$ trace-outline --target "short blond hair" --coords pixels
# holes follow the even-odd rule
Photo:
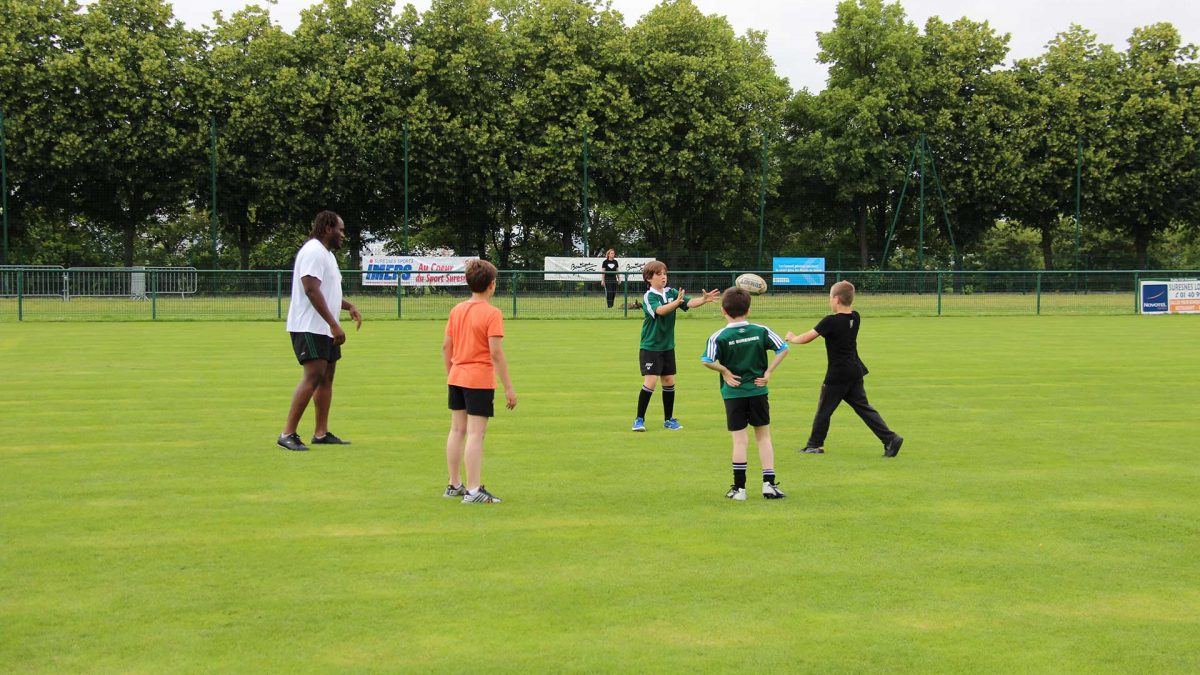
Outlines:
[[[851,282],[842,280],[836,283],[830,288],[831,296],[836,297],[843,306],[851,306],[854,300],[856,291],[854,286]]]

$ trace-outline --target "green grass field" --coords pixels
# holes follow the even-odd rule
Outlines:
[[[578,672],[621,671],[1194,673],[1200,670],[1200,477],[1198,328],[1195,317],[868,318],[860,340],[872,402],[907,440],[897,460],[882,460],[880,445],[849,410],[838,410],[824,456],[801,456],[825,359],[821,344],[796,347],[770,385],[778,470],[787,500],[728,502],[729,439],[714,376],[697,363],[706,336],[722,324],[710,306],[680,324],[677,414],[684,431],[629,432],[640,379],[634,365],[638,326],[634,321],[512,321],[505,342],[520,401],[516,411],[499,411],[488,433],[484,481],[505,503],[481,507],[444,499],[445,390],[439,352],[441,321],[373,322],[351,336],[339,369],[331,427],[355,445],[295,454],[272,445],[299,373],[281,323],[8,323],[1,328],[0,446],[0,672],[245,672],[420,671]],[[819,313],[768,323],[779,331],[809,329]],[[311,410],[300,432],[311,435]]]
[[[0,298],[0,323],[23,321],[274,321],[286,316],[290,298],[264,294],[227,294],[220,295],[160,296],[151,301],[100,297],[77,297],[67,301],[56,297]],[[1133,292],[1045,293],[977,293],[970,294],[898,293],[862,293],[855,305],[866,314],[877,317],[918,316],[1079,315],[1128,315],[1136,312]],[[602,294],[594,292],[573,295],[520,293],[516,299],[501,291],[494,300],[508,318],[569,319],[626,319],[641,322],[641,310],[637,306],[624,311],[625,296],[618,296],[615,308],[607,308]],[[462,292],[403,297],[398,302],[393,290],[364,292],[355,288],[348,296],[367,316],[380,320],[411,319],[442,319],[462,297]],[[828,290],[820,288],[808,293],[772,293],[756,298],[756,314],[765,319],[787,319],[796,315],[820,314],[828,310]],[[628,298],[631,304],[641,299],[637,292]]]

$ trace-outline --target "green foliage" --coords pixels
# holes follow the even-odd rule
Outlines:
[[[250,5],[196,32],[182,27],[164,0],[0,0],[0,100],[5,107],[13,253],[18,261],[104,256],[114,236],[124,265],[174,257],[197,264],[248,267],[291,259],[290,242],[302,238],[315,211],[333,208],[345,217],[351,266],[365,243],[379,240],[388,250],[449,250],[492,257],[503,267],[536,267],[543,256],[618,247],[622,254],[656,255],[678,264],[758,265],[760,195],[766,194],[763,252],[801,255],[858,248],[858,267],[877,267],[893,221],[900,257],[888,264],[954,266],[956,248],[974,260],[1025,260],[1009,247],[1028,238],[992,228],[1000,220],[1038,231],[1043,268],[1074,264],[1074,236],[1063,239],[1061,223],[1075,216],[1077,161],[1083,158],[1078,205],[1084,228],[1081,258],[1099,265],[1144,266],[1176,257],[1159,242],[1200,228],[1200,64],[1197,51],[1168,23],[1137,28],[1123,52],[1101,43],[1083,26],[1071,26],[1053,38],[1043,54],[1005,67],[1009,38],[981,20],[931,18],[919,29],[897,1],[843,0],[829,29],[818,34],[819,60],[830,67],[825,90],[791,92],[766,53],[766,33],[736,34],[722,15],[706,15],[690,0],[665,0],[631,25],[602,0],[436,0],[424,13],[383,0],[319,0],[290,35],[271,20],[268,9]],[[210,125],[216,121],[218,258],[211,260],[208,215],[213,214]],[[909,164],[922,134],[933,156],[925,168],[924,232],[918,235],[920,162]],[[586,137],[588,186],[582,185]]]
[[[1040,253],[1040,235],[1033,229],[1022,227],[1014,222],[1001,220],[982,235],[977,253],[972,256],[970,262],[972,268],[984,270],[1042,270],[1042,261]]]
[[[775,133],[787,94],[786,83],[775,74],[760,32],[736,37],[726,18],[704,15],[689,0],[675,0],[659,4],[629,31],[631,59],[625,76],[638,111],[635,130],[625,136],[620,165],[621,184],[613,186],[616,199],[623,203],[652,250],[669,259],[686,251],[718,246],[722,243],[745,246],[753,241],[761,179],[763,136]],[[769,167],[768,185],[773,188],[778,182],[776,167]]]

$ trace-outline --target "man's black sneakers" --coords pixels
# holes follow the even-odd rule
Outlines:
[[[312,444],[323,444],[346,445],[352,444],[350,442],[339,438],[331,432],[327,432],[327,434],[321,437],[314,436],[311,441]]]
[[[801,453],[812,454],[824,454],[824,448],[822,447],[807,446],[800,451]]]
[[[904,440],[902,436],[896,435],[892,440],[885,445],[884,457],[895,457],[900,450]]]
[[[289,435],[280,435],[277,440],[277,445],[284,449],[292,451],[306,451],[310,449],[305,445],[297,434],[293,433]]]

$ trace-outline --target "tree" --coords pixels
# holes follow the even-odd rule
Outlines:
[[[1120,58],[1110,46],[1097,43],[1095,35],[1079,26],[1072,26],[1069,30],[1057,35],[1040,58],[1020,60],[1009,74],[1020,91],[1008,144],[1020,160],[1009,166],[1013,173],[1008,183],[1003,205],[1007,215],[1040,232],[1045,269],[1055,269],[1053,246],[1055,229],[1061,217],[1074,212],[1078,145],[1082,142],[1086,172],[1083,183],[1084,203],[1094,204],[1111,168],[1111,120]]]
[[[638,111],[610,170],[620,180],[607,186],[611,198],[626,205],[651,247],[672,261],[685,252],[753,244],[756,236],[763,134],[777,134],[788,93],[786,82],[777,76],[765,49],[765,35],[752,31],[738,38],[724,17],[703,15],[689,0],[668,0],[647,13],[630,31],[630,58],[624,76]],[[769,178],[772,186],[779,180],[776,167]]]
[[[418,197],[427,231],[422,239],[431,244],[448,245],[463,253],[485,254],[490,233],[495,231],[505,204],[512,166],[510,161],[512,116],[510,109],[511,91],[505,84],[514,67],[514,56],[508,42],[503,39],[501,22],[495,17],[487,0],[435,0],[412,32],[411,65],[415,98],[409,110],[412,166],[410,181],[419,186]]]
[[[33,261],[38,255],[38,249],[51,225],[65,223],[71,210],[68,198],[71,186],[67,172],[63,171],[64,158],[59,149],[60,139],[74,127],[68,105],[77,95],[71,76],[71,50],[78,47],[80,24],[75,0],[0,0],[0,105],[5,115],[6,158],[8,171],[10,244],[15,253],[10,260]],[[39,237],[29,236],[30,227],[38,229]],[[52,258],[38,260],[57,263],[63,260]]]
[[[1194,223],[1200,215],[1200,100],[1200,64],[1196,64],[1197,48],[1193,45],[1182,45],[1178,31],[1171,24],[1160,23],[1134,30],[1127,50],[1122,56],[1118,81],[1121,88],[1112,118],[1116,139],[1112,157],[1113,165],[1103,197],[1107,225],[1133,239],[1138,267],[1149,267],[1148,251],[1156,236],[1174,223],[1187,220]]]
[[[930,149],[935,156],[937,171],[947,203],[936,202],[940,208],[948,209],[958,250],[973,243],[990,230],[1001,211],[1000,205],[1016,158],[1007,145],[1007,132],[1012,121],[1011,109],[1018,96],[1009,80],[997,74],[1008,52],[1008,35],[997,35],[990,25],[963,18],[947,24],[937,17],[930,17],[920,40],[922,52],[921,107]],[[933,221],[934,230],[942,230],[942,223]]]
[[[619,69],[629,51],[621,16],[591,0],[517,0],[511,4],[500,3],[503,35],[513,53],[513,71],[504,79],[510,105],[505,135],[509,140],[507,153],[511,167],[501,207],[499,257],[502,264],[508,265],[516,233],[525,233],[524,258],[573,251],[576,237],[582,237],[581,198],[581,157],[585,132],[588,137],[591,179],[605,181],[604,167],[611,165],[618,132],[633,115],[633,105],[627,86],[618,79]],[[529,234],[540,230],[553,249],[538,251]]]
[[[220,221],[237,248],[240,269],[249,269],[251,250],[288,221],[294,197],[295,169],[287,152],[281,152],[293,130],[294,86],[299,78],[292,37],[271,21],[267,10],[252,6],[235,13],[227,20],[217,13],[204,62],[211,77],[206,106],[218,128],[217,204]],[[196,201],[204,204],[210,200],[209,176],[203,172],[197,174]]]
[[[63,108],[75,123],[58,138],[58,163],[71,177],[77,209],[93,221],[122,235],[123,265],[133,265],[137,232],[181,211],[189,182],[204,153],[197,143],[205,120],[192,93],[198,89],[200,36],[174,19],[169,4],[161,0],[96,0],[83,16],[78,48],[68,48],[68,81],[77,93]]]
[[[293,41],[299,63],[295,81],[281,77],[279,85],[288,89],[295,102],[288,112],[294,116],[280,150],[297,168],[290,219],[306,228],[313,214],[326,207],[344,216],[347,234],[347,254],[351,267],[358,267],[365,233],[383,232],[393,227],[403,206],[403,129],[406,105],[412,96],[410,68],[406,45],[406,25],[393,13],[391,0],[327,0],[304,11]]]
[[[885,4],[880,0],[844,0],[838,4],[834,28],[818,35],[819,61],[830,65],[828,87],[814,100],[798,96],[793,105],[794,134],[801,144],[799,149],[814,165],[814,171],[828,182],[839,210],[846,209],[854,218],[862,266],[867,266],[872,243],[881,248],[893,197],[905,178],[906,166],[914,144],[925,125],[921,111],[919,84],[922,78],[922,53],[918,33],[898,3]]]

